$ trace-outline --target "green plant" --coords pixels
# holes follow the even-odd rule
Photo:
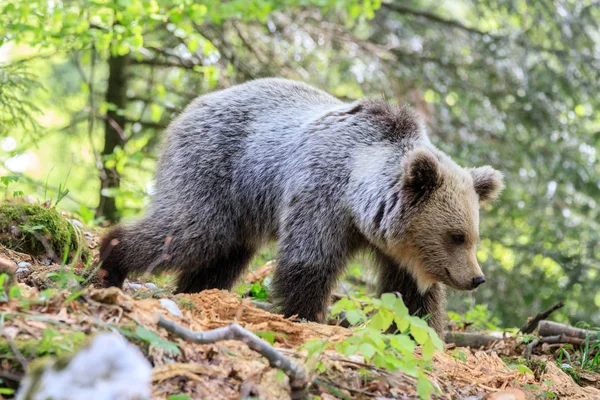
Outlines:
[[[401,298],[391,294],[383,294],[380,299],[367,299],[360,301],[356,299],[344,298],[335,303],[332,308],[332,314],[338,315],[344,312],[347,320],[354,325],[360,325],[355,331],[354,335],[335,345],[337,351],[347,356],[361,354],[367,362],[371,362],[374,366],[387,369],[391,371],[400,371],[417,378],[417,389],[419,396],[423,399],[429,398],[433,392],[433,387],[424,373],[436,349],[443,350],[443,344],[435,332],[427,324],[423,319],[410,315]],[[303,347],[309,352],[309,357],[313,357],[331,346],[319,340],[306,343]],[[417,345],[421,345],[421,358],[415,357],[415,350]],[[317,362],[317,370],[322,366]],[[396,333],[385,333],[392,330]]]
[[[46,208],[40,205],[21,202],[6,202],[0,206],[0,244],[12,249],[24,252],[33,256],[48,256],[53,255],[64,260],[76,258],[80,255],[83,260],[88,260],[91,254],[81,233],[78,229],[54,208]]]
[[[540,392],[537,396],[536,394],[536,400],[539,399],[552,399],[559,398],[557,394],[549,390],[549,389],[553,384],[553,382],[549,380],[546,380],[542,382],[541,394]]]
[[[585,339],[584,344],[581,349],[580,356],[580,360],[579,360],[581,369],[587,370],[595,372],[600,372],[600,332],[595,337],[588,335]]]
[[[455,312],[448,312],[448,316],[449,320],[454,322],[461,329],[466,329],[467,327],[471,327],[476,330],[497,330],[500,323],[499,319],[492,314],[487,305],[483,304],[478,304],[471,307],[463,316]]]
[[[175,355],[181,355],[178,345],[170,341],[163,339],[155,333],[141,326],[137,326],[134,334],[129,331],[128,335],[133,338],[141,340],[153,347],[165,350],[168,353]]]

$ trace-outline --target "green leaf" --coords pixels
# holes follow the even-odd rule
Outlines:
[[[430,399],[433,392],[433,387],[425,375],[421,374],[420,373],[418,378],[417,385],[417,392],[420,398],[424,400],[429,399]]]
[[[406,307],[401,298],[396,298],[396,300],[394,306],[394,313],[396,318],[406,318],[409,314],[408,308]]]
[[[444,351],[444,344],[443,342],[435,331],[430,327],[428,327],[429,334],[432,342],[436,349],[440,351]]]
[[[258,331],[260,332],[255,332],[256,335],[265,340],[271,344],[273,344],[275,340],[275,332],[269,331]]]
[[[377,350],[369,343],[363,343],[359,346],[359,350],[361,354],[366,358],[364,359],[370,360],[376,352]]]
[[[355,325],[359,323],[363,318],[364,316],[361,310],[350,310],[346,312],[345,317],[350,323],[350,324]]]
[[[7,188],[11,182],[18,182],[19,180],[19,176],[13,175],[8,175],[0,177],[0,182],[6,186]]]
[[[192,400],[190,397],[184,394],[174,394],[176,395],[171,395],[166,399],[169,400]]]
[[[358,346],[354,345],[348,345],[347,347],[343,348],[343,349],[342,353],[347,356],[351,356],[355,354],[358,350]]]
[[[12,286],[9,290],[9,298],[11,299],[20,298],[21,296],[20,288],[19,287],[15,285],[16,286]]]
[[[158,348],[162,349],[169,353],[177,355],[181,354],[177,344],[161,338],[156,333],[149,330],[141,326],[138,326],[135,333],[138,338],[146,342],[152,346]]]
[[[393,314],[386,309],[382,308],[375,315],[369,322],[369,327],[379,331],[385,331],[391,326],[394,317]]]
[[[280,369],[277,369],[276,372],[276,379],[279,383],[283,383],[285,381],[286,375],[284,371]]]
[[[421,345],[425,344],[428,341],[430,341],[429,335],[426,329],[424,329],[418,326],[412,325],[411,324],[410,331],[411,335],[414,337],[416,342]]]
[[[422,356],[424,360],[431,360],[435,350],[435,346],[433,343],[431,339],[429,339],[423,344],[422,351]]]
[[[398,334],[390,336],[390,345],[397,350],[405,354],[413,354],[415,347],[415,343],[408,335],[402,334]]]
[[[383,304],[390,308],[394,308],[396,304],[397,299],[398,299],[396,295],[391,293],[385,293],[381,295],[381,300]]]
[[[344,297],[339,300],[335,303],[333,304],[332,309],[331,311],[332,315],[337,315],[346,310],[350,310],[355,308],[355,305],[353,301],[352,301],[348,298]]]
[[[516,367],[517,371],[523,374],[529,374],[534,375],[533,371],[529,368],[526,366],[522,364],[516,364]]]

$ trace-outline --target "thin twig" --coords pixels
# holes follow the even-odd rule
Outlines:
[[[543,343],[551,345],[554,344],[570,344],[574,346],[581,346],[585,344],[585,340],[580,338],[576,337],[569,336],[563,333],[563,334],[542,337],[538,339],[536,339],[529,343],[525,350],[524,354],[524,358],[528,360],[530,359],[534,348],[538,345]]]
[[[15,382],[19,382],[23,379],[23,375],[14,373],[7,371],[0,370],[0,378],[5,379],[7,379]]]
[[[524,357],[528,361],[531,357],[533,350],[540,342],[540,340],[536,339],[532,340],[527,346],[525,350]]]
[[[243,342],[251,349],[263,355],[269,362],[271,366],[282,370],[289,378],[292,399],[303,399],[307,397],[307,391],[308,383],[305,371],[292,360],[284,356],[273,347],[253,333],[234,323],[226,327],[214,329],[209,331],[201,332],[196,332],[183,327],[175,322],[166,319],[161,315],[157,326],[163,327],[171,333],[187,341],[200,344],[210,344],[226,340],[238,340]]]
[[[544,311],[539,313],[534,317],[530,319],[522,326],[520,330],[523,334],[527,334],[533,332],[538,326],[539,322],[547,318],[551,314],[555,311],[563,307],[565,302],[560,301],[548,309]]]
[[[5,338],[15,357],[21,365],[24,371],[26,371],[28,366],[28,362],[27,360],[20,351],[14,342],[9,336],[4,333],[2,334]]]

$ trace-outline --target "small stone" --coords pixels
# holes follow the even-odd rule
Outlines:
[[[152,283],[148,282],[150,283],[145,283],[145,287],[149,289],[153,289],[151,290],[157,289],[157,286],[153,283]]]
[[[127,283],[128,287],[133,290],[138,290],[142,288],[143,286],[141,284],[133,283]]]
[[[29,268],[21,267],[16,270],[17,275],[18,274],[25,274],[29,272],[30,270]]]
[[[20,267],[31,267],[32,265],[32,264],[28,262],[22,261],[17,264],[19,268]]]
[[[160,304],[175,317],[181,318],[184,316],[183,315],[177,304],[172,300],[165,298],[159,300]]]
[[[525,393],[519,389],[513,388],[508,388],[506,390],[494,393],[486,397],[486,400],[525,400],[526,398]]]

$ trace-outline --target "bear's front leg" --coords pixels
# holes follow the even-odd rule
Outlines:
[[[434,329],[440,338],[444,341],[444,331],[446,327],[446,295],[444,287],[441,283],[435,283],[423,294],[419,289],[416,280],[408,270],[392,259],[382,254],[377,254],[376,259],[378,270],[378,294],[399,292],[411,315],[415,315],[421,317],[429,316],[427,321],[430,327]]]
[[[301,204],[297,202],[293,208],[288,209],[281,224],[278,257],[273,283],[275,299],[285,317],[294,315],[311,321],[322,322],[326,320],[327,308],[333,288],[344,268],[352,248],[351,228],[347,229],[342,217],[336,218],[335,213],[323,206]]]

